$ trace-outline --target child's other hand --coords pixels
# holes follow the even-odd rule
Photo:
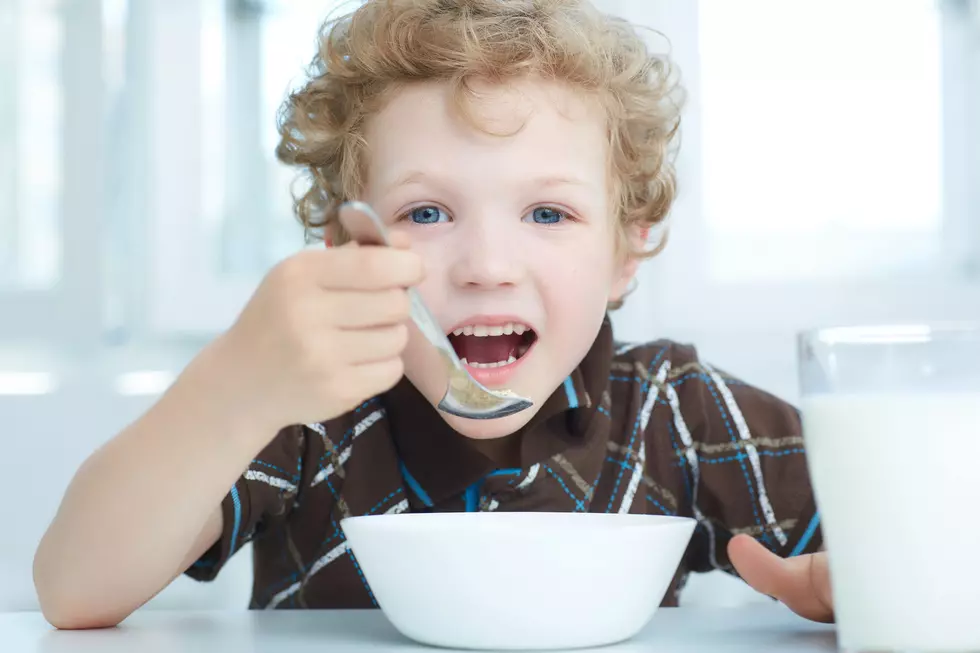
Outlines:
[[[796,613],[810,620],[832,624],[834,617],[829,567],[826,552],[821,552],[784,559],[776,555],[748,535],[738,535],[729,542],[728,549],[729,557],[740,576],[754,589],[780,601]]]
[[[302,251],[279,264],[267,275],[232,328],[216,344],[220,370],[229,395],[248,419],[254,420],[275,432],[287,425],[325,421],[350,410],[367,399],[391,388],[403,375],[401,355],[408,339],[409,300],[405,289],[422,281],[423,265],[419,255],[408,251],[405,239],[394,238],[395,247],[361,247],[354,243],[337,248]]]

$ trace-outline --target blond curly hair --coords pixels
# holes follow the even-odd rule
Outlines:
[[[562,82],[596,96],[607,114],[615,214],[621,226],[619,241],[633,257],[649,257],[659,251],[665,239],[653,249],[631,247],[626,236],[631,225],[646,229],[663,224],[676,194],[672,152],[680,121],[680,92],[669,56],[653,54],[635,27],[623,19],[601,13],[587,0],[368,0],[355,11],[325,23],[319,32],[319,47],[305,84],[289,95],[280,111],[277,156],[283,163],[303,167],[307,187],[298,193],[294,187],[295,211],[310,237],[323,237],[327,231],[335,243],[345,239],[336,219],[339,204],[357,197],[364,180],[365,122],[378,111],[392,89],[417,81],[443,80],[451,84],[459,107],[472,93],[470,83],[477,80],[499,83],[530,75]]]

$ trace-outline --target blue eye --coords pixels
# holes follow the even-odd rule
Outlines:
[[[566,219],[565,214],[557,209],[549,207],[538,207],[532,211],[529,217],[535,223],[548,225],[557,224]]]
[[[448,215],[440,209],[434,206],[422,206],[411,210],[408,217],[416,224],[434,224],[448,221]]]

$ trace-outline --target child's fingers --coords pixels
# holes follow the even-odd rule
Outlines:
[[[399,249],[410,249],[411,241],[407,234],[400,232],[389,232],[389,240],[392,247]],[[325,236],[324,243],[326,248],[331,248],[335,246],[333,239],[329,236]],[[358,244],[354,240],[350,240],[340,247],[356,247]]]
[[[826,554],[804,555],[786,559],[781,558],[747,535],[739,535],[731,540],[728,547],[729,557],[740,576],[754,589],[779,601],[801,616],[815,621],[832,622],[834,618],[830,590],[830,580]]]
[[[353,365],[360,365],[381,362],[398,357],[407,345],[409,334],[408,327],[404,324],[398,324],[364,329],[336,332],[334,336],[338,350],[347,363]]]
[[[785,576],[786,580],[780,590],[779,599],[798,614],[814,621],[829,623],[834,620],[832,600],[829,594],[830,579],[826,564],[826,554],[805,554],[784,560]],[[827,589],[825,593],[821,588]]]
[[[399,249],[408,249],[411,245],[411,240],[409,236],[402,232],[394,231],[389,233],[389,239],[392,247]]]
[[[378,290],[390,288],[403,288],[416,285],[423,279],[425,273],[421,258],[409,250],[380,247],[359,247],[355,245],[347,245],[330,251],[313,252],[314,257],[318,253],[323,255],[316,258],[311,273],[318,285],[327,290]]]
[[[410,318],[411,305],[407,294],[401,287],[374,291],[334,291],[326,302],[320,302],[325,319],[330,325],[343,329],[359,329],[402,324]]]
[[[784,565],[785,561],[774,554],[753,538],[747,535],[737,535],[729,542],[728,549],[729,558],[742,579],[757,591],[768,596],[781,600],[782,589],[786,582]]]
[[[810,561],[809,573],[816,600],[824,612],[822,621],[831,622],[835,619],[833,596],[828,554],[823,551],[810,556]]]

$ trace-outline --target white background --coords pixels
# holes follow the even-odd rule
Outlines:
[[[35,608],[30,568],[33,551],[78,463],[146,407],[207,338],[228,324],[268,265],[303,245],[301,232],[291,221],[287,189],[291,174],[273,163],[275,104],[312,54],[317,22],[334,3],[314,0],[271,0],[263,16],[245,11],[223,15],[224,0],[0,0],[0,497],[0,610]],[[980,14],[969,0],[603,0],[600,6],[667,34],[688,92],[679,169],[680,188],[668,251],[642,268],[638,289],[615,319],[620,338],[670,337],[698,344],[703,355],[730,372],[795,401],[794,332],[822,324],[980,318],[980,290],[976,275],[980,236],[980,66]],[[180,579],[150,606],[246,605],[250,563],[244,554],[210,587]],[[710,576],[693,584],[685,600],[718,603],[755,599],[735,582]]]

